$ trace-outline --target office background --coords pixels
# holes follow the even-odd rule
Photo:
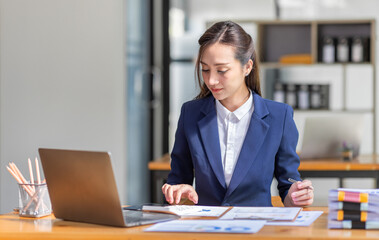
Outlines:
[[[206,22],[225,19],[275,20],[275,9],[274,0],[238,0],[230,1],[210,0],[206,1],[192,0],[152,0],[0,0],[0,213],[8,212],[18,204],[18,186],[4,167],[10,161],[15,162],[25,174],[27,169],[26,159],[38,156],[38,147],[50,147],[104,151],[111,151],[119,193],[123,203],[145,202],[149,200],[149,175],[146,164],[171,148],[180,104],[194,97],[196,90],[193,86],[193,65],[189,60],[195,55],[197,38],[206,29]],[[375,0],[281,0],[281,19],[374,19],[379,20],[379,2]],[[325,180],[314,179],[319,203],[325,203],[327,189],[338,185],[338,179]],[[346,180],[348,187],[374,187],[372,179]],[[376,128],[375,136],[376,150],[379,149],[378,132]],[[378,97],[375,97],[375,108],[379,106]],[[364,151],[370,152],[375,147],[371,146]],[[167,40],[167,31],[171,34]],[[152,14],[155,19],[148,19]],[[164,68],[169,63],[170,69]]]

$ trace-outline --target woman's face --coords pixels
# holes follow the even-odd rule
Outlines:
[[[251,71],[252,61],[249,61],[245,66],[241,66],[240,61],[235,58],[235,48],[226,44],[215,43],[206,48],[200,61],[203,80],[208,88],[212,93],[215,98],[225,105],[223,102],[227,102],[232,103],[246,97],[247,91],[247,87],[245,83],[245,75]]]

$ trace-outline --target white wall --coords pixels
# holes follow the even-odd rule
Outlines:
[[[205,27],[204,23],[210,21],[214,21],[242,19],[265,19],[270,20],[275,18],[275,9],[274,0],[232,0],[234,1],[226,0],[191,0],[187,0],[189,3],[189,12],[190,18],[189,27],[194,30],[197,29],[195,32],[201,32],[205,31]]]
[[[34,158],[39,147],[49,147],[94,150],[105,150],[111,152],[121,200],[125,199],[126,146],[125,113],[126,106],[125,87],[125,29],[124,16],[125,8],[123,0],[0,0],[0,152],[0,213],[8,212],[18,204],[18,188],[16,182],[5,169],[5,165],[12,160],[27,175],[27,157]]]

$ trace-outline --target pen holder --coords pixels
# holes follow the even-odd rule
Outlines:
[[[351,150],[347,151],[343,151],[341,154],[343,162],[344,161],[351,161],[353,158],[353,151]]]
[[[19,184],[19,215],[27,217],[36,217],[36,218],[52,214],[51,213],[51,205],[48,191],[46,183],[41,184]]]

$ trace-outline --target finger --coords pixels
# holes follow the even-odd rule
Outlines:
[[[185,198],[189,198],[189,196],[192,192],[193,191],[193,187],[188,185],[183,185],[181,189],[182,191],[182,197]]]
[[[171,187],[166,187],[164,190],[164,195],[167,202],[169,202],[170,198],[169,193],[169,188]]]
[[[174,192],[173,186],[170,186],[167,191],[167,195],[166,199],[168,203],[172,204],[173,202],[173,190]]]
[[[309,192],[307,191],[311,191],[307,188],[306,189],[302,189],[297,191],[292,192],[291,194],[291,198],[295,198],[306,194]]]
[[[165,196],[167,194],[168,194],[169,189],[175,185],[166,184],[162,187],[164,191]]]
[[[162,187],[163,188],[161,189],[166,188],[170,186],[172,185],[165,183]]]
[[[175,203],[178,204],[179,204],[180,201],[182,196],[182,189],[180,188],[176,191],[175,192]]]
[[[303,180],[302,182],[298,182],[297,185],[298,188],[301,189],[312,187],[312,182],[309,180]]]
[[[169,186],[165,185],[162,187],[162,191],[164,195],[167,202],[168,202],[168,190]]]
[[[162,187],[162,191],[164,195],[166,195],[167,189],[170,185],[166,184],[165,183]]]
[[[301,181],[298,181],[291,184],[293,185],[290,186],[290,190],[291,192],[295,192],[301,189],[300,188],[298,185],[301,184]]]
[[[313,202],[313,198],[311,199],[300,201],[298,201],[294,202],[295,206],[308,206],[312,204]]]
[[[198,196],[196,192],[194,191],[190,193],[188,197],[189,199],[190,200],[195,204],[199,203],[198,202]]]
[[[306,194],[300,195],[293,198],[294,201],[302,201],[312,199],[314,196],[313,191],[309,190]]]

